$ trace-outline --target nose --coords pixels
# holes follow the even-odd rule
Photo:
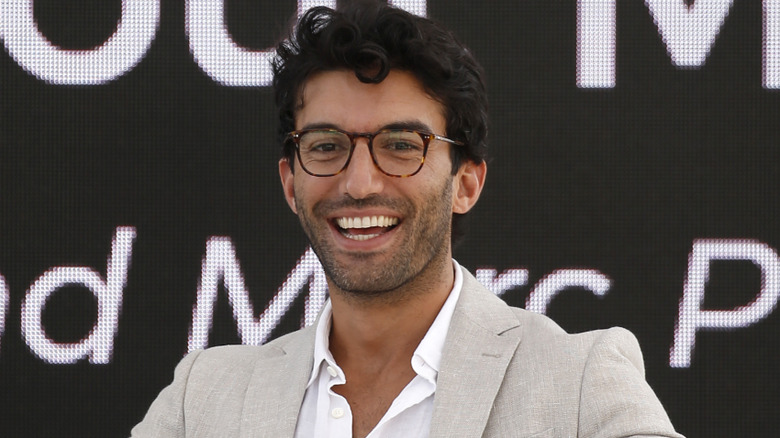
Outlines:
[[[342,191],[354,199],[363,199],[381,192],[383,188],[384,174],[375,166],[368,147],[368,140],[364,138],[358,139],[349,164],[342,176]]]

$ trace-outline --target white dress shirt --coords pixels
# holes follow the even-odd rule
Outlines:
[[[439,313],[413,354],[411,365],[416,375],[397,397],[367,438],[416,437],[428,437],[433,409],[433,402],[444,343],[463,282],[460,266],[453,259],[454,277],[453,288]],[[329,299],[325,305],[316,329],[315,337],[313,370],[304,397],[299,415],[295,434],[296,438],[324,437],[333,438],[352,437],[352,414],[347,399],[333,391],[332,387],[347,382],[344,373],[335,361],[329,349],[329,338],[332,316],[332,307]]]

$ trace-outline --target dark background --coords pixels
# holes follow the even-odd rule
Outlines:
[[[636,333],[645,354],[647,377],[679,431],[691,437],[772,436],[780,427],[780,380],[777,376],[780,318],[774,313],[750,327],[728,331],[699,331],[690,368],[670,368],[669,355],[692,242],[697,239],[754,239],[780,248],[778,193],[778,91],[762,88],[762,7],[759,1],[736,0],[704,67],[676,69],[644,2],[617,2],[617,86],[608,90],[576,88],[576,1],[537,0],[476,2],[456,0],[428,0],[428,15],[448,25],[474,52],[486,68],[491,104],[490,162],[486,190],[471,217],[470,233],[455,255],[466,268],[529,269],[529,283],[503,295],[509,303],[522,306],[534,284],[556,269],[595,268],[613,280],[606,297],[597,298],[584,289],[570,288],[554,299],[547,313],[570,332],[621,325]],[[185,30],[184,1],[163,0],[158,33],[145,58],[131,71],[107,84],[76,86],[51,85],[24,71],[7,52],[0,52],[0,267],[10,294],[0,346],[0,433],[4,436],[124,436],[140,420],[184,353],[207,239],[213,236],[231,237],[257,317],[307,248],[307,242],[283,199],[277,174],[276,115],[269,87],[229,87],[215,82],[193,62]],[[88,266],[104,275],[112,237],[117,226],[133,226],[137,231],[111,363],[49,364],[31,352],[21,335],[21,303],[34,280],[54,266]],[[121,10],[120,0],[34,0],[39,29],[60,48],[86,50],[100,45],[114,32]],[[296,1],[226,0],[226,25],[237,44],[255,50],[270,47],[295,11]],[[98,305],[89,290],[71,285],[52,295],[42,317],[48,335],[57,342],[76,342],[87,335],[95,320]],[[761,288],[760,270],[750,262],[713,262],[704,308],[729,309],[749,303]],[[241,342],[224,290],[220,291],[209,345]],[[298,298],[274,334],[279,335],[299,327],[303,303]]]

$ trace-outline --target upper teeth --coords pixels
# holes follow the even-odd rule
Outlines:
[[[398,223],[398,218],[382,216],[351,217],[344,217],[336,219],[336,222],[338,226],[344,229],[357,228],[382,227],[389,227]]]

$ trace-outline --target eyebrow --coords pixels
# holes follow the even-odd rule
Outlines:
[[[412,130],[429,133],[433,132],[430,126],[416,120],[408,120],[404,121],[399,121],[390,123],[382,126],[376,130],[389,129],[403,129]],[[342,130],[344,129],[335,124],[326,122],[317,122],[308,124],[302,127],[301,130],[318,129],[338,129]]]

